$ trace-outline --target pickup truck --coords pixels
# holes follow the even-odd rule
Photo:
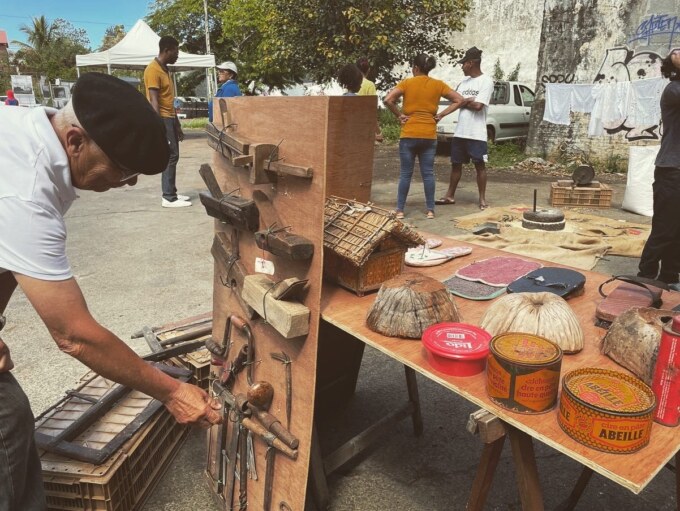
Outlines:
[[[489,142],[494,142],[522,138],[526,138],[528,134],[531,109],[534,101],[534,92],[526,86],[517,82],[495,81],[493,93],[487,113],[487,137]],[[458,117],[457,110],[440,121],[437,126],[437,134],[439,142],[448,142],[454,135]],[[438,111],[442,111],[450,103],[446,100],[441,100]]]

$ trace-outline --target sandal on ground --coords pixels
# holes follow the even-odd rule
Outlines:
[[[479,204],[479,208],[480,210],[484,210],[490,207],[489,206],[488,204]]]
[[[435,217],[434,212],[432,211],[428,211],[426,215],[426,218],[429,219],[434,219]]]
[[[447,197],[441,197],[443,198],[436,199],[435,202],[436,205],[450,205],[455,204],[455,200],[451,198]]]
[[[398,210],[394,212],[395,216],[395,218],[401,220],[405,218],[404,212]]]

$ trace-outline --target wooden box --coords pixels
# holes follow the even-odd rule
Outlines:
[[[132,511],[140,509],[168,466],[186,437],[188,428],[177,423],[166,409],[162,408],[151,421],[124,444],[122,448],[102,465],[94,465],[73,460],[55,454],[40,452],[42,470],[48,510],[61,511],[92,510],[119,511]]]
[[[378,290],[383,282],[401,274],[403,270],[405,253],[408,248],[389,239],[380,244],[377,251],[372,253],[365,264],[361,266],[354,265],[347,259],[341,257],[328,248],[324,248],[324,277],[362,296],[367,292]]]
[[[612,195],[612,189],[607,185],[594,181],[588,185],[578,186],[573,186],[573,182],[569,180],[560,180],[551,184],[551,205],[560,207],[565,206],[600,208],[607,208],[611,207]]]
[[[192,372],[192,376],[190,383],[194,384],[205,390],[208,390],[209,384],[211,353],[206,349],[202,349],[197,351],[178,356],[171,360],[176,366],[186,368]]]

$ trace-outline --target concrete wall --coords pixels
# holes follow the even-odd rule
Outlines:
[[[591,159],[601,163],[614,158],[627,158],[629,145],[643,145],[659,142],[660,126],[633,126],[625,124],[606,126],[606,136],[589,137],[587,131],[590,114],[572,114],[571,126],[554,125],[542,121],[544,110],[544,87],[540,84],[548,82],[587,83],[633,80],[658,76],[660,61],[673,47],[680,46],[680,37],[672,34],[680,32],[680,0],[545,0],[545,5],[537,70],[537,101],[532,112],[530,133],[527,148],[528,152],[542,156],[573,155],[584,151]]]
[[[544,0],[472,0],[471,9],[467,16],[465,31],[451,35],[456,48],[466,49],[474,45],[483,50],[482,70],[492,75],[496,58],[500,59],[501,68],[508,74],[521,62],[519,80],[532,88],[536,80],[538,52],[542,22]],[[432,72],[432,76],[442,79],[452,86],[456,86],[464,77],[459,65],[442,63]]]

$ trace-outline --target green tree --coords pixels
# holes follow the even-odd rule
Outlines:
[[[108,49],[112,47],[125,37],[126,33],[124,29],[124,25],[118,24],[120,25],[113,25],[107,28],[104,35],[101,45],[98,51],[103,51]]]
[[[21,29],[27,36],[27,43],[12,41],[19,47],[14,58],[14,64],[19,66],[20,70],[23,74],[32,74],[37,80],[40,75],[46,76],[50,81],[56,78],[71,79],[76,78],[75,63],[75,55],[89,52],[89,42],[85,30],[74,27],[70,22],[57,18],[50,24],[44,16],[33,18],[32,25],[22,25]]]
[[[504,72],[501,67],[500,60],[498,57],[494,65],[493,76],[492,76],[494,80],[503,80],[504,74]]]
[[[279,18],[277,14],[272,8],[270,0],[232,0],[219,17],[222,27],[222,46],[226,59],[235,61],[239,67],[239,78],[246,89],[257,89],[273,87],[281,88],[303,80],[306,69],[294,58],[289,45],[278,37],[276,28]],[[272,45],[271,40],[277,40],[279,45]]]
[[[517,81],[518,79],[521,65],[522,64],[518,62],[514,69],[508,74],[507,79],[509,81]]]
[[[385,87],[394,83],[397,77],[392,74],[395,66],[411,60],[417,53],[424,52],[446,60],[457,58],[462,54],[452,43],[451,32],[464,29],[464,18],[470,7],[470,0],[333,0],[305,0],[209,0],[209,26],[211,49],[219,61],[229,59],[239,64],[239,81],[267,86],[281,86],[307,78],[323,83],[335,77],[337,70],[345,64],[363,56],[367,57],[373,66],[372,77]],[[184,43],[188,51],[200,53],[205,52],[203,0],[158,0],[146,20],[160,34],[171,34]]]
[[[273,55],[292,60],[315,81],[324,82],[334,77],[341,66],[365,55],[373,66],[373,74],[383,87],[393,84],[397,77],[393,73],[394,66],[411,61],[416,54],[424,52],[447,60],[458,57],[461,53],[452,43],[451,32],[463,30],[464,18],[470,7],[470,0],[403,0],[398,2],[393,0],[337,0],[330,2],[323,0],[270,0],[270,4],[275,13],[275,22],[269,26],[268,38],[266,46],[269,51],[263,58]]]

